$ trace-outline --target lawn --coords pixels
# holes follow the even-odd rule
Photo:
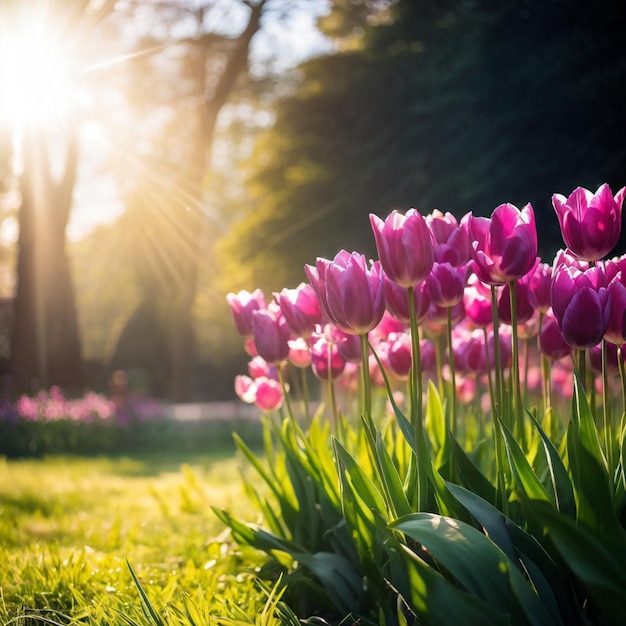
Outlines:
[[[249,519],[253,516],[242,489],[239,472],[244,465],[229,446],[209,454],[174,453],[92,458],[50,456],[40,460],[0,460],[0,623],[22,625],[58,623],[105,624],[129,623],[153,624],[143,613],[127,561],[131,564],[148,596],[159,609],[168,604],[168,623],[181,624],[208,623],[214,615],[243,618],[237,606],[252,615],[266,602],[252,575],[247,574],[255,558],[230,544],[223,525],[212,512],[211,504],[227,508]]]

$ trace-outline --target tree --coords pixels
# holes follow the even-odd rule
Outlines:
[[[127,198],[129,224],[136,224],[135,261],[142,299],[123,332],[113,356],[113,363],[120,366],[132,363],[126,344],[134,334],[129,330],[136,327],[151,328],[150,335],[161,340],[161,359],[165,363],[166,395],[174,401],[188,400],[191,396],[195,360],[194,345],[193,307],[196,296],[202,244],[207,241],[206,196],[211,157],[219,115],[247,69],[251,41],[261,27],[261,18],[268,4],[267,0],[243,1],[236,6],[247,11],[244,26],[237,32],[210,29],[210,14],[224,7],[218,2],[193,3],[167,2],[154,3],[155,16],[165,34],[163,40],[148,31],[138,44],[140,49],[152,49],[156,53],[139,57],[132,75],[135,85],[130,97],[141,111],[154,111],[159,103],[169,108],[171,115],[168,123],[152,133],[150,154],[141,155],[145,174],[136,178],[133,192]],[[143,77],[160,76],[157,92],[158,101],[145,99],[146,87]],[[188,36],[176,39],[171,33],[181,30],[182,23]],[[137,11],[142,4],[137,4],[132,10]]]
[[[18,175],[21,204],[19,212],[19,231],[16,290],[11,343],[11,367],[16,387],[25,389],[52,384],[77,387],[83,384],[81,352],[73,288],[68,259],[65,252],[65,231],[70,213],[78,163],[78,128],[73,121],[66,121],[61,140],[65,147],[61,177],[55,177],[43,129],[34,117],[24,120],[25,128],[21,141],[22,168]],[[2,6],[3,33],[19,31],[26,16],[35,24],[50,19],[59,30],[58,36],[72,37],[75,46],[92,36],[99,23],[112,11],[114,3],[109,1],[100,4],[97,10],[91,9],[89,0],[66,2],[60,0],[55,3],[46,2],[30,7],[31,13],[25,16],[19,2],[9,2]],[[35,81],[42,78],[35,73],[31,76],[19,76],[21,81]],[[28,96],[44,98],[48,95],[27,89]],[[21,105],[30,107],[34,104],[25,100]]]
[[[301,79],[296,92],[277,103],[275,125],[260,139],[250,165],[249,205],[254,207],[221,243],[223,261],[237,279],[236,287],[276,289],[303,279],[302,266],[320,256],[333,256],[341,247],[375,254],[367,214],[415,207],[426,213],[436,208],[457,213],[489,214],[501,202],[534,203],[546,255],[561,244],[549,197],[554,192],[569,193],[577,184],[594,188],[604,180],[619,188],[624,182],[626,120],[620,111],[626,88],[626,57],[622,54],[624,19],[615,2],[604,0],[599,4],[504,0],[476,3],[450,0],[436,3],[400,0],[388,9],[388,20],[366,27],[359,43],[338,54],[304,63],[300,69]]]

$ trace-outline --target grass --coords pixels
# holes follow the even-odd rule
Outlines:
[[[250,573],[256,557],[232,546],[223,526],[210,510],[211,505],[227,508],[249,519],[251,511],[241,485],[239,470],[243,465],[230,448],[208,454],[166,454],[111,458],[48,457],[41,460],[0,460],[0,623],[22,626],[51,623],[68,624],[152,624],[156,622],[141,608],[138,591],[127,565],[128,560],[147,594],[169,624],[210,623],[214,616],[243,619],[244,615],[255,615],[267,600]]]

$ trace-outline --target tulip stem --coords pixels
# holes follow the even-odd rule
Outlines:
[[[499,318],[497,306],[497,296],[496,287],[492,285],[491,288],[492,312],[493,326],[493,365],[495,372],[496,401],[491,410],[501,416],[503,408],[503,380],[502,375],[500,350],[499,333]]]
[[[609,383],[607,365],[607,342],[603,339],[601,343],[602,375],[602,396],[604,424],[604,436],[609,476],[613,481],[613,474],[614,470],[613,461],[613,440],[612,427],[611,404],[608,388]]]
[[[450,396],[450,406],[448,430],[456,438],[457,426],[457,410],[456,387],[456,375],[452,337],[452,307],[447,307],[447,328],[448,358],[450,377],[450,387],[451,391]]]
[[[311,418],[310,411],[309,396],[308,383],[305,369],[301,367],[300,371],[301,375],[302,396],[303,408],[307,426],[311,426]]]
[[[362,363],[362,392],[363,402],[362,411],[364,415],[371,417],[371,385],[369,367],[369,354],[368,333],[364,333],[360,335]]]
[[[328,401],[331,405],[332,424],[331,425],[333,431],[337,436],[339,423],[334,384],[334,380],[332,374],[332,347],[329,342],[327,345],[327,358],[328,362],[327,365]]]
[[[517,320],[517,303],[516,282],[513,280],[508,283],[510,296],[512,339],[512,376],[514,389],[515,411],[515,416],[520,444],[522,450],[526,451],[526,435],[523,412],[521,388],[520,363],[519,350],[519,342]]]
[[[279,379],[285,402],[285,404],[289,418],[293,420],[293,414],[288,392],[288,388],[285,381],[282,364],[277,367]]]

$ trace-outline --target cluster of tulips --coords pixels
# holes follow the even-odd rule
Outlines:
[[[556,193],[552,199],[567,249],[559,251],[551,265],[539,259],[534,209],[528,204],[520,210],[509,203],[498,206],[489,218],[467,214],[461,219],[436,211],[425,217],[413,208],[404,214],[394,211],[384,220],[373,214],[369,216],[380,260],[368,262],[362,254],[342,250],[331,260],[320,258],[303,269],[309,282],[274,294],[269,304],[260,290],[227,294],[236,328],[245,339],[245,350],[252,356],[248,376],[238,376],[234,385],[240,398],[267,411],[289,404],[287,363],[302,369],[310,367],[317,378],[328,383],[330,407],[337,410],[333,381],[359,381],[361,411],[371,411],[371,380],[385,385],[399,403],[400,381],[409,380],[406,401],[417,421],[421,419],[423,377],[429,375],[449,399],[449,430],[456,430],[456,403],[477,400],[483,406],[522,421],[522,411],[534,389],[548,409],[554,391],[566,397],[572,393],[573,369],[594,393],[596,388],[604,395],[604,405],[618,377],[608,372],[623,372],[622,345],[626,340],[626,257],[605,260],[619,239],[625,187],[614,195],[606,183],[594,193],[579,186],[567,197]],[[299,389],[306,398],[306,376]]]

